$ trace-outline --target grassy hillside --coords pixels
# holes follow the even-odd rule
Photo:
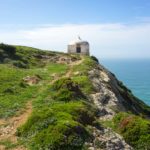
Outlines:
[[[44,150],[48,149],[53,150],[74,150],[87,149],[86,143],[92,142],[94,138],[92,128],[102,129],[102,124],[98,119],[100,112],[91,100],[90,95],[91,94],[96,92],[88,76],[88,71],[94,68],[99,68],[97,60],[95,57],[90,57],[74,55],[68,55],[68,54],[45,51],[28,47],[4,45],[6,44],[0,44],[0,134],[0,149],[17,149],[25,150],[25,148],[33,150],[37,150],[41,149]],[[123,120],[122,117],[115,116],[114,120],[111,121],[112,128],[117,132],[123,135],[128,143],[135,147],[138,142],[136,139],[128,140],[129,133],[124,129],[120,129],[120,122]],[[139,116],[140,120],[136,119],[134,120],[141,123],[137,126],[131,122],[132,126],[138,130],[144,123],[142,134],[137,135],[140,142],[146,139],[150,141],[149,137],[140,137],[148,132],[149,132],[149,123],[150,122]],[[147,107],[145,108],[149,113],[149,107],[142,103],[142,105]],[[125,88],[122,88],[124,93],[126,92]],[[130,132],[130,126],[126,129]],[[135,101],[134,97],[132,97],[132,101]],[[123,115],[124,118],[129,116]],[[107,125],[107,122],[103,123],[103,124]],[[130,135],[134,137],[134,133]]]
[[[38,49],[29,47],[21,46],[14,46],[2,44],[0,44],[0,62],[3,63],[8,64],[12,64],[17,67],[22,68],[28,68],[37,67],[41,67],[45,66],[45,61],[44,63],[43,59],[48,58],[55,56],[56,56],[56,54],[55,52],[43,51],[42,51]]]
[[[12,46],[1,44],[0,45],[0,50],[1,54],[0,61],[1,62],[0,67],[0,107],[1,105],[0,113],[0,117],[3,118],[9,117],[15,114],[19,109],[25,105],[27,101],[32,99],[34,96],[34,99],[43,86],[47,81],[49,82],[53,79],[52,74],[57,74],[61,75],[65,73],[67,70],[67,65],[63,64],[51,63],[46,62],[42,57],[47,56],[52,56],[56,55],[55,53],[43,51],[40,51],[37,49],[26,47],[16,46]],[[32,86],[27,85],[23,80],[23,79],[28,76],[35,77],[39,78],[39,83]]]
[[[96,108],[89,103],[85,95],[86,92],[90,92],[92,88],[87,77],[84,75],[80,78],[75,76],[71,80],[67,74],[69,69],[71,69],[67,64],[63,63],[57,63],[61,57],[68,57],[66,54],[61,54],[52,52],[44,51],[27,47],[16,46],[12,46],[1,44],[0,47],[0,51],[1,55],[0,60],[0,109],[0,117],[2,121],[1,126],[4,131],[6,126],[7,127],[11,126],[11,123],[7,125],[8,124],[3,123],[4,118],[9,120],[14,117],[24,113],[26,111],[27,103],[32,101],[32,113],[27,122],[22,126],[18,130],[16,135],[20,137],[18,142],[13,142],[12,137],[7,137],[7,134],[2,137],[1,144],[6,146],[6,148],[11,149],[20,145],[25,145],[31,149],[45,149],[49,148],[54,149],[59,149],[63,146],[65,150],[70,148],[77,149],[81,149],[83,145],[86,140],[90,140],[91,136],[86,126],[93,123],[95,120],[96,112]],[[38,79],[36,84],[30,84],[25,80],[26,78]],[[69,60],[70,59],[74,60],[81,59],[77,56],[69,56]],[[91,109],[89,112],[89,107]]]

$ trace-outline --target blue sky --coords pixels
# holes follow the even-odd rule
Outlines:
[[[91,44],[91,48],[92,54],[107,58],[111,57],[115,58],[116,57],[123,58],[121,57],[129,58],[127,57],[136,58],[150,58],[150,46],[149,42],[150,36],[150,1],[148,0],[0,0],[0,41],[3,42],[12,44],[27,45],[47,49],[53,49],[61,51],[61,50],[65,51],[66,47],[68,41],[75,38],[78,34],[82,36],[83,39],[87,39]]]
[[[1,17],[0,22],[2,24],[50,24],[79,23],[110,23],[117,22],[130,23],[135,22],[141,17],[149,17],[150,15],[150,1],[148,0],[0,0],[1,4],[0,13]]]

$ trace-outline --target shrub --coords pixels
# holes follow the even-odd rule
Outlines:
[[[76,72],[76,71],[80,72],[81,75],[88,75],[88,71],[89,71],[94,68],[95,68],[95,67],[97,63],[98,62],[96,62],[92,59],[89,57],[84,57],[84,60],[82,64],[76,65],[73,67],[73,71]]]
[[[11,57],[13,57],[15,54],[16,50],[14,46],[8,45],[1,43],[0,45],[0,49],[1,49]]]
[[[91,113],[89,108],[85,103],[79,102],[70,102],[68,103],[55,103],[53,104],[49,107],[44,107],[39,110],[35,110],[31,116],[28,120],[23,126],[18,129],[17,135],[22,137],[27,140],[31,149],[57,149],[68,150],[72,149],[75,150],[79,150],[83,148],[84,142],[90,138],[91,138],[91,134],[87,131],[85,126],[82,125],[87,124],[88,124],[90,120],[94,121],[94,114]],[[84,122],[83,116],[84,114],[87,120],[88,121]]]
[[[91,56],[91,59],[97,62],[98,64],[99,62],[99,61],[95,56]]]
[[[145,149],[149,149],[150,137],[150,121],[142,118],[138,116],[133,115],[125,113],[120,113],[116,115],[113,120],[114,122],[115,128],[118,132],[122,134],[126,142],[128,143],[136,149],[139,149],[143,147]]]
[[[70,78],[64,78],[57,80],[52,86],[52,90],[53,90],[55,94],[53,95],[53,99],[63,101],[68,101],[82,99],[86,99],[86,98],[80,89],[77,83],[73,82]]]
[[[16,61],[12,63],[14,64],[13,65],[19,68],[29,68],[28,64],[23,63],[25,62],[20,61]]]
[[[86,76],[84,75],[85,76],[81,75],[83,76],[76,76],[71,79],[76,83],[77,83],[84,93],[88,94],[93,92],[94,90],[94,88],[92,84],[91,83],[90,79]]]

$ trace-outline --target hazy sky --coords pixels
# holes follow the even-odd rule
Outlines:
[[[79,35],[85,40],[89,40],[91,47],[91,53],[96,56],[100,58],[150,58],[150,0],[0,0],[0,41],[5,43],[31,46],[39,48],[62,51],[66,51],[68,42],[75,39]]]

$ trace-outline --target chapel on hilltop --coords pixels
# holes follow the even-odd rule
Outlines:
[[[83,40],[79,37],[77,38],[79,39],[70,42],[68,45],[68,53],[74,53],[72,54],[78,53],[76,54],[90,55],[89,48],[89,43],[88,42]]]

